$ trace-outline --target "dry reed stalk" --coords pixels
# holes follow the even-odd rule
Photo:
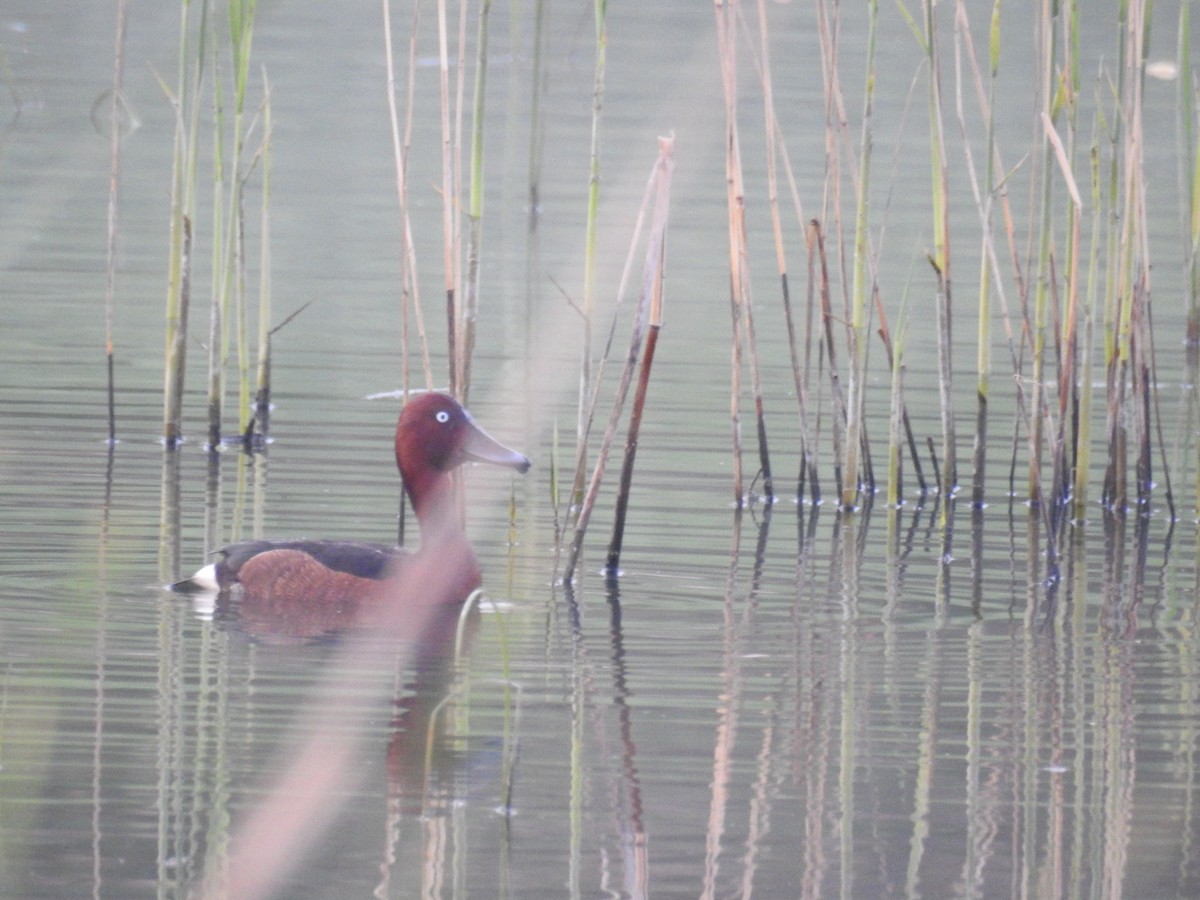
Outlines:
[[[874,95],[876,34],[878,7],[876,0],[869,0],[865,87],[864,91],[858,174],[855,185],[856,206],[850,316],[848,329],[847,366],[849,374],[844,471],[840,505],[847,509],[854,509],[860,501],[861,485],[859,454],[865,453],[866,439],[864,416],[866,371],[867,367],[870,306],[868,299],[874,292],[869,274],[868,217],[872,143],[871,121]]]
[[[1106,196],[1109,227],[1107,235],[1105,269],[1108,274],[1106,284],[1104,333],[1105,339],[1107,458],[1101,504],[1111,513],[1125,507],[1125,433],[1121,419],[1120,393],[1124,385],[1123,343],[1122,330],[1119,325],[1122,295],[1127,291],[1128,268],[1123,261],[1126,229],[1130,225],[1122,213],[1122,151],[1123,135],[1128,126],[1124,113],[1127,73],[1128,40],[1124,33],[1128,26],[1128,9],[1121,8],[1118,20],[1119,33],[1116,96],[1117,105],[1110,128],[1110,154]]]
[[[821,502],[821,493],[817,475],[818,444],[812,437],[809,421],[810,411],[808,398],[814,335],[814,317],[817,305],[814,299],[816,294],[816,251],[819,226],[815,227],[817,220],[809,220],[805,216],[787,149],[772,103],[769,113],[774,124],[774,133],[767,138],[772,141],[772,157],[776,151],[786,177],[794,213],[805,236],[806,260],[806,293],[803,361],[799,356],[795,323],[789,292],[784,292],[784,309],[789,341],[789,350],[797,396],[802,445],[801,452],[801,468],[796,495],[802,500],[807,482],[811,503],[815,506]],[[819,433],[819,405],[817,429]],[[823,54],[826,48],[823,38]]]
[[[832,300],[824,223],[833,221],[832,238],[835,243],[845,325],[849,329],[851,318],[848,290],[851,279],[846,271],[842,218],[842,165],[840,144],[849,145],[845,124],[848,120],[840,88],[839,63],[840,5],[835,2],[831,13],[826,0],[816,3],[818,45],[820,49],[824,116],[824,185],[820,219],[813,218],[806,226],[808,252],[817,254],[820,319],[816,341],[820,355],[829,354],[829,375],[833,405],[831,420],[831,436],[835,489],[839,504],[846,491],[844,474],[846,413],[832,341]],[[810,315],[819,307],[810,299]]]
[[[1195,135],[1194,118],[1196,114],[1196,88],[1191,61],[1190,0],[1182,0],[1178,28],[1177,72],[1178,90],[1177,118],[1179,167],[1178,184],[1181,208],[1182,233],[1184,238],[1183,255],[1187,277],[1187,340],[1192,347],[1200,344],[1200,227],[1200,156]]]
[[[489,23],[491,0],[482,0],[479,12],[476,63],[472,117],[468,219],[467,268],[464,303],[461,315],[461,337],[458,370],[461,398],[465,403],[468,394],[478,312],[484,183],[483,160],[484,117],[488,52]]]
[[[1132,346],[1134,362],[1132,379],[1135,447],[1135,508],[1137,516],[1142,519],[1148,518],[1151,510],[1152,472],[1152,450],[1151,446],[1152,422],[1152,400],[1153,388],[1151,383],[1148,346],[1149,324],[1144,318],[1148,313],[1149,284],[1147,275],[1143,272],[1135,290],[1136,325],[1138,332]]]
[[[1049,122],[1052,130],[1047,133],[1066,184],[1071,202],[1067,210],[1067,244],[1066,309],[1056,302],[1060,325],[1059,334],[1059,419],[1055,453],[1059,458],[1055,465],[1054,498],[1055,517],[1069,518],[1070,498],[1077,466],[1081,432],[1079,412],[1079,389],[1080,373],[1078,356],[1080,301],[1081,289],[1079,272],[1082,249],[1082,198],[1073,172],[1079,88],[1079,31],[1077,2],[1072,0],[1065,11],[1067,30],[1056,103],[1064,119],[1065,140],[1059,137],[1060,130],[1044,116],[1043,127]],[[1051,540],[1058,540],[1058,532],[1051,528]]]
[[[810,243],[806,236],[809,264],[809,302],[807,306],[804,362],[801,361],[797,345],[797,334],[786,269],[781,280],[783,305],[788,336],[789,353],[796,393],[801,441],[800,454],[801,459],[796,498],[802,501],[807,487],[813,505],[820,502],[820,488],[817,476],[816,451],[809,424],[808,393],[808,360],[810,355],[812,306],[811,301],[812,275],[812,259]],[[788,157],[786,145],[782,141],[772,103],[769,114],[774,125],[774,133],[767,138],[772,145],[771,158],[774,159],[776,149],[781,158],[796,216],[803,229],[805,220],[794,175]]]
[[[1100,159],[1099,147],[1094,141],[1089,154],[1091,180],[1092,224],[1090,240],[1083,335],[1079,359],[1080,382],[1078,408],[1079,427],[1073,492],[1073,519],[1081,522],[1084,517],[1087,505],[1090,464],[1092,400],[1093,394],[1092,373],[1094,354],[1094,317],[1099,277],[1098,273],[1103,221],[1101,196]]]
[[[991,225],[991,212],[997,204],[1009,254],[1009,261],[1023,317],[1022,342],[1027,334],[1029,322],[1026,280],[1019,250],[1007,185],[1011,174],[1005,170],[998,142],[994,138],[993,98],[999,62],[998,2],[994,5],[989,38],[989,76],[986,86],[969,29],[964,3],[958,0],[956,32],[969,63],[978,109],[988,128],[985,189],[981,189],[966,129],[964,113],[959,96],[958,111],[968,175],[981,223],[982,242],[981,271],[990,273],[990,281],[981,283],[981,329],[985,327],[984,303],[990,300],[992,288],[998,302],[1013,375],[1017,407],[1009,475],[1010,495],[1014,496],[1020,425],[1023,421],[1029,431],[1033,431],[1032,412],[1026,399],[1022,369],[1023,350],[1014,334],[1007,295]],[[977,426],[973,501],[977,506],[982,500],[986,419]],[[984,359],[989,352],[981,336],[980,349],[980,369],[986,374],[988,366]],[[1035,474],[1033,480],[1038,483],[1041,477]]]
[[[920,455],[906,402],[902,394],[891,398],[893,402],[899,402],[900,408],[891,412],[898,414],[900,426],[908,448],[919,493],[923,497],[928,494],[929,488],[920,459]],[[878,332],[884,347],[889,371],[894,371],[897,358],[902,352],[901,341],[894,347],[883,316],[880,302],[877,297],[877,308],[882,323]],[[902,301],[901,316],[905,314],[908,288],[911,283],[911,270]],[[872,473],[870,484],[874,485],[874,477]],[[866,461],[870,462],[869,455]]]
[[[925,39],[929,65],[929,98],[934,250],[930,260],[935,272],[937,283],[937,314],[939,381],[939,392],[943,436],[941,492],[946,501],[942,507],[944,524],[949,514],[949,500],[957,483],[956,448],[952,385],[952,300],[950,258],[949,206],[945,142],[940,81],[940,57],[938,51],[934,0],[924,0],[925,18]]]
[[[575,478],[571,491],[570,507],[578,517],[583,496],[586,473],[588,436],[591,426],[595,398],[598,394],[599,376],[593,373],[593,329],[594,317],[597,225],[601,167],[600,162],[600,128],[605,84],[607,37],[607,0],[594,0],[593,10],[596,33],[596,52],[594,65],[588,189],[585,229],[583,301],[580,309],[583,327],[580,360],[580,374],[576,432],[576,457]]]
[[[887,507],[893,510],[899,507],[903,498],[902,479],[902,441],[904,437],[906,409],[903,399],[905,367],[902,361],[907,330],[907,289],[899,312],[897,337],[890,353],[891,370],[890,420],[888,448],[887,485]],[[911,428],[907,428],[910,445],[913,439]]]
[[[655,289],[654,267],[660,264],[660,253],[655,250],[664,244],[667,212],[666,195],[659,194],[661,190],[669,191],[670,175],[673,168],[673,139],[661,139],[658,158],[651,172],[626,266],[626,276],[640,235],[642,222],[653,191],[657,201],[654,205],[655,217],[647,244],[643,276],[643,287],[634,319],[629,349],[593,470],[575,520],[572,539],[563,567],[563,581],[568,584],[573,578],[590,518],[596,502],[618,423],[641,351]],[[593,420],[600,385],[599,374],[587,407],[585,442]],[[582,466],[583,454],[577,454],[577,465]],[[600,373],[608,355],[607,348],[601,362]],[[626,277],[622,278],[622,294]],[[576,483],[581,480],[577,470]],[[613,341],[610,331],[609,345]]]
[[[171,450],[182,441],[182,402],[185,376],[190,287],[192,229],[199,127],[199,97],[204,78],[206,57],[205,45],[209,27],[208,2],[203,0],[198,15],[199,48],[193,57],[189,36],[191,29],[191,5],[181,4],[180,39],[176,93],[172,93],[163,83],[164,92],[171,98],[175,116],[172,164],[164,368],[163,442]]]
[[[730,249],[730,288],[733,335],[732,366],[740,369],[743,345],[747,354],[755,412],[763,495],[769,501],[774,499],[773,484],[769,456],[748,264],[748,247],[745,219],[745,197],[737,120],[736,37],[736,1],[715,0],[714,7],[717,22],[718,54],[724,92],[726,119],[726,177]],[[744,504],[740,455],[740,371],[732,374],[731,418],[734,432],[734,473],[735,503]]]
[[[645,224],[646,212],[650,208],[659,169],[655,166],[650,173],[636,219],[633,234],[617,291],[617,300],[604,347],[597,360],[593,375],[593,389],[584,407],[582,440],[576,444],[575,471],[571,496],[580,498],[572,512],[576,527],[581,516],[591,514],[584,491],[587,481],[586,467],[591,430],[594,424],[603,378],[614,344],[619,316],[636,259],[636,251]],[[556,545],[556,566],[561,547]],[[631,376],[632,370],[627,368],[625,372],[626,377]],[[606,437],[611,441],[612,433],[606,433]],[[637,321],[645,321],[644,313]],[[627,381],[621,390],[627,390]]]
[[[970,179],[981,221],[981,242],[979,292],[979,315],[977,349],[977,409],[973,459],[972,505],[981,509],[985,502],[988,411],[991,365],[991,296],[994,254],[992,230],[993,193],[995,188],[996,160],[995,120],[993,116],[995,88],[999,64],[999,24],[1000,2],[996,0],[993,4],[989,36],[989,75],[986,98],[981,104],[986,130],[986,150],[983,185],[981,189],[977,181],[962,101],[962,83],[959,48],[965,46],[974,68],[977,86],[980,81],[964,0],[957,0],[955,24],[956,92],[956,107]]]
[[[545,0],[535,0],[533,46],[531,65],[533,80],[531,94],[528,193],[530,230],[535,227],[540,209],[540,184],[544,145],[544,137],[542,105],[546,82],[546,60],[544,49]]]
[[[608,550],[605,571],[609,578],[615,578],[619,570],[619,562],[632,476],[651,369],[662,324],[663,284],[665,273],[666,232],[668,223],[671,180],[674,165],[673,138],[659,138],[660,166],[656,173],[654,217],[647,248],[646,270],[643,281],[643,293],[649,293],[648,326],[639,371],[615,507],[613,531]]]
[[[824,234],[831,237],[835,246],[845,323],[850,321],[850,301],[847,290],[852,280],[846,270],[846,259],[842,213],[842,174],[841,147],[849,147],[848,117],[840,87],[839,66],[840,5],[835,2],[832,15],[827,8],[827,0],[822,0],[817,4],[818,42],[821,51],[823,96],[825,153],[824,189],[820,217],[822,223],[833,222],[832,230],[823,226]]]
[[[1163,477],[1163,494],[1168,512],[1168,518],[1173,527],[1177,517],[1173,494],[1171,470],[1167,456],[1167,445],[1163,434],[1162,419],[1158,393],[1157,354],[1155,349],[1152,305],[1148,301],[1145,306],[1146,324],[1146,341],[1148,349],[1147,382],[1149,396],[1147,419],[1153,419],[1161,461]],[[1154,487],[1151,475],[1147,470],[1146,483],[1148,491]],[[1143,511],[1143,518],[1150,516],[1149,499]]]
[[[868,357],[871,299],[879,313],[885,347],[889,341],[874,269],[875,258],[867,226],[872,148],[871,124],[874,89],[875,28],[877,21],[877,3],[869,3],[867,72],[862,121],[858,144],[852,139],[839,77],[839,6],[835,3],[832,16],[823,2],[818,5],[818,38],[821,49],[826,121],[826,165],[824,210],[831,210],[848,358],[847,400],[840,406],[847,435],[837,451],[846,470],[839,482],[839,504],[844,508],[853,508],[865,492],[868,502],[876,487],[868,433],[864,417],[865,403],[866,367]],[[855,223],[853,245],[845,241],[842,217],[842,153],[858,163],[846,166],[855,199]],[[851,249],[849,263],[846,247]]]
[[[223,90],[217,43],[213,40],[213,140],[214,148],[212,213],[213,217],[210,318],[208,342],[207,407],[207,445],[210,450],[217,450],[221,437],[221,418],[223,394],[223,375],[225,338],[224,328],[227,306],[229,267],[225,266],[224,197],[224,184],[226,169],[223,139]]]
[[[271,293],[271,254],[270,231],[271,161],[270,147],[272,136],[271,95],[269,83],[264,66],[262,73],[264,90],[263,109],[263,134],[260,154],[262,177],[261,186],[260,254],[257,364],[254,414],[248,432],[253,430],[255,420],[263,440],[269,434],[270,393]],[[253,436],[247,432],[246,440]]]
[[[715,0],[715,8],[718,37],[718,52],[726,103],[726,171],[731,257],[731,306],[733,337],[731,344],[731,380],[730,413],[733,446],[732,469],[735,504],[740,508],[744,502],[740,407],[741,391],[742,351],[741,320],[736,303],[740,269],[736,248],[735,228],[736,190],[734,183],[735,171],[731,165],[736,137],[734,118],[729,108],[736,94],[735,73],[732,64],[726,58],[726,48],[732,42],[725,37],[726,17],[720,0]]]
[[[409,357],[410,350],[409,317],[411,308],[417,331],[422,368],[427,389],[433,388],[433,378],[420,298],[417,262],[409,211],[407,169],[408,152],[411,142],[415,87],[417,50],[416,44],[421,8],[420,0],[414,2],[413,15],[409,36],[406,89],[405,118],[402,133],[396,102],[396,83],[390,11],[391,0],[382,0],[384,29],[388,103],[398,199],[401,240],[401,373],[402,391],[406,397],[411,389]]]
[[[1190,1],[1185,0],[1180,5],[1179,32],[1176,69],[1179,84],[1177,114],[1178,120],[1179,188],[1187,295],[1187,342],[1189,365],[1194,371],[1200,340],[1200,144],[1196,139],[1195,126],[1197,87],[1191,59]],[[1197,466],[1194,490],[1194,509],[1200,514],[1200,466]],[[1185,465],[1181,452],[1176,460],[1182,469]]]
[[[461,388],[457,380],[458,338],[457,288],[458,282],[458,247],[456,241],[457,228],[456,221],[458,208],[456,166],[458,155],[451,124],[450,71],[450,56],[447,33],[446,0],[438,0],[437,9],[439,98],[440,110],[442,160],[443,262],[445,291],[450,393],[457,397]]]
[[[827,356],[833,410],[831,432],[833,447],[835,486],[839,499],[845,492],[842,466],[844,459],[843,446],[846,415],[833,335],[834,317],[832,312],[828,269],[823,232],[819,222],[814,219],[810,224],[810,238],[816,249],[816,259],[819,265],[819,295],[825,352]]]
[[[1059,401],[1057,434],[1054,449],[1052,511],[1051,522],[1053,526],[1060,512],[1066,508],[1073,480],[1071,473],[1075,460],[1066,458],[1066,429],[1069,418],[1077,407],[1075,402],[1078,373],[1076,361],[1077,323],[1079,300],[1079,260],[1081,239],[1082,201],[1067,152],[1050,117],[1043,112],[1042,122],[1046,138],[1052,149],[1071,199],[1072,207],[1069,217],[1071,228],[1068,251],[1069,267],[1066,285],[1066,315],[1061,330],[1062,353],[1059,365],[1058,394]],[[1052,527],[1049,536],[1053,539],[1057,534],[1057,529]],[[1078,435],[1078,423],[1072,431]]]
[[[760,35],[760,69],[763,94],[766,138],[766,171],[768,186],[768,202],[771,216],[777,266],[780,278],[781,293],[789,339],[789,348],[799,412],[801,472],[797,494],[799,500],[803,499],[805,483],[810,483],[819,496],[809,437],[805,383],[801,377],[789,283],[789,277],[778,198],[777,151],[782,151],[798,219],[803,223],[803,214],[783,143],[774,104],[765,0],[758,0],[758,15]]]
[[[1028,498],[1035,504],[1042,504],[1041,463],[1045,442],[1044,420],[1048,413],[1045,391],[1046,334],[1051,300],[1053,220],[1053,180],[1051,176],[1053,150],[1048,140],[1044,145],[1038,173],[1040,177],[1040,196],[1037,201],[1039,210],[1036,236],[1038,248],[1034,286],[1032,319],[1027,321],[1031,343],[1031,405],[1028,437],[1029,471]],[[1055,110],[1055,90],[1058,74],[1056,57],[1059,15],[1050,3],[1042,2],[1038,24],[1039,94],[1040,116],[1050,116]]]
[[[1143,69],[1146,26],[1144,5],[1134,2],[1121,15],[1122,53],[1118,90],[1120,108],[1114,140],[1120,142],[1120,159],[1114,158],[1112,195],[1119,204],[1120,231],[1114,288],[1113,345],[1108,388],[1110,448],[1107,503],[1111,510],[1124,511],[1128,504],[1126,451],[1128,446],[1126,421],[1134,423],[1134,437],[1139,459],[1146,455],[1141,437],[1145,416],[1136,406],[1147,393],[1143,389],[1139,341],[1136,332],[1143,322],[1141,305],[1148,293],[1148,281],[1145,221],[1142,114]],[[1125,407],[1127,396],[1136,407],[1126,414]],[[1142,483],[1140,478],[1137,489],[1141,497]],[[1131,386],[1128,396],[1125,387],[1127,382]]]
[[[121,122],[123,65],[128,6],[127,0],[118,0],[116,30],[114,49],[113,81],[110,100],[110,163],[109,196],[107,210],[107,260],[104,321],[105,333],[107,380],[108,443],[112,447],[116,442],[114,348],[114,317],[117,243],[117,220],[120,177]]]
[[[810,384],[809,377],[811,370],[811,350],[814,338],[814,315],[818,304],[816,299],[819,294],[817,270],[817,250],[819,231],[819,225],[815,219],[804,229],[806,253],[806,280],[804,354],[804,363],[802,384],[806,387]],[[816,482],[816,461],[818,449],[815,442],[806,442],[813,463],[808,470],[812,478],[809,489],[814,509],[820,500],[819,488]],[[794,329],[789,315],[789,338],[793,360],[796,354]],[[806,470],[802,463],[798,488],[798,496],[803,497]],[[816,431],[820,433],[820,414],[819,397],[821,390],[818,381],[818,397]],[[819,354],[820,340],[817,336]],[[793,364],[794,373],[797,367]]]
[[[251,417],[249,363],[249,345],[246,308],[246,238],[245,189],[246,177],[235,173],[239,182],[236,211],[238,226],[233,246],[234,252],[235,290],[233,296],[234,318],[236,329],[236,346],[238,381],[238,432],[246,432]]]
[[[249,79],[249,67],[254,17],[257,0],[229,0],[229,10],[235,99],[233,144],[234,156],[231,166],[231,188],[234,193],[229,207],[233,222],[230,227],[233,271],[231,275],[235,287],[233,301],[236,316],[239,383],[239,433],[245,432],[249,426],[251,416],[249,346],[246,324],[246,246],[245,235],[246,217],[244,207],[246,181],[257,160],[257,156],[244,166],[245,143],[251,129],[245,122],[245,97]]]

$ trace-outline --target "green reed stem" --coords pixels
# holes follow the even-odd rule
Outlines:
[[[255,0],[230,0],[228,22],[232,70],[233,113],[228,164],[224,145],[225,99],[218,66],[214,63],[214,177],[213,302],[210,326],[208,399],[208,444],[215,448],[221,442],[221,421],[224,402],[224,371],[229,352],[231,305],[233,310],[239,365],[239,433],[246,432],[250,416],[248,343],[245,330],[244,183],[242,168],[245,134],[245,97],[248,80]],[[214,61],[220,51],[214,44]]]

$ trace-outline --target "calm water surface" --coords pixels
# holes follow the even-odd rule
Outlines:
[[[565,469],[574,425],[577,323],[556,286],[580,293],[592,70],[592,10],[551,4],[541,214],[535,235],[527,229],[529,26],[495,9],[481,338],[471,407],[485,427],[535,460],[528,477],[480,469],[469,473],[470,526],[498,612],[485,610],[461,659],[358,672],[339,641],[302,645],[248,629],[227,611],[201,612],[159,586],[194,569],[215,544],[251,534],[385,540],[395,534],[398,485],[389,448],[398,402],[364,398],[399,386],[399,254],[379,12],[300,0],[260,4],[254,54],[273,84],[272,248],[275,319],[315,302],[277,337],[272,446],[257,457],[203,451],[199,368],[190,376],[186,446],[167,457],[159,445],[162,327],[172,115],[154,74],[174,80],[178,9],[133,5],[125,87],[139,126],[124,139],[116,336],[120,444],[104,445],[103,311],[108,145],[89,117],[111,82],[113,4],[0,4],[0,59],[16,100],[0,138],[0,478],[5,516],[0,524],[0,896],[186,897],[237,851],[237,833],[283,775],[330,689],[346,719],[353,776],[326,799],[333,819],[288,877],[280,896],[1190,897],[1200,895],[1200,709],[1194,466],[1175,472],[1182,521],[1106,522],[1098,509],[1073,533],[1056,589],[1049,591],[1040,518],[1006,498],[1011,397],[996,400],[991,505],[976,516],[960,501],[948,544],[935,500],[847,515],[792,502],[798,427],[765,213],[751,209],[765,384],[781,500],[733,509],[728,421],[729,339],[721,106],[711,8],[674,2],[611,11],[600,249],[600,297],[612,296],[658,134],[677,136],[667,310],[642,437],[620,581],[611,588],[597,575],[610,522],[611,492],[603,493],[580,582],[570,591],[555,583],[554,427]],[[921,54],[891,8],[880,44],[878,210],[891,193],[880,266],[891,310],[929,242],[925,100],[906,101]],[[820,207],[824,132],[814,11],[799,3],[771,6],[777,90],[804,203]],[[441,293],[435,68],[421,65],[412,182],[425,297]],[[1177,297],[1173,137],[1149,145],[1157,296]],[[1169,447],[1187,447],[1178,310],[1156,306],[1161,394]],[[1014,32],[1002,124],[1014,163],[1028,144],[1028,49]],[[932,346],[914,333],[908,385],[919,437],[938,436]],[[846,11],[842,72],[851,99],[861,83],[862,22]],[[1147,83],[1148,133],[1174,135],[1174,87]],[[1173,54],[1176,6],[1158,3],[1152,55]],[[973,364],[974,326],[969,298],[956,325],[962,372]],[[762,126],[747,59],[744,84],[748,158]],[[1113,50],[1109,21],[1087,22],[1089,63]],[[207,276],[198,274],[196,321],[207,319]],[[428,299],[432,346],[440,351],[442,315]],[[973,419],[971,380],[963,376],[960,414]],[[886,408],[887,378],[879,374],[870,403]],[[396,11],[398,44],[406,43],[409,9]],[[910,304],[929,303],[928,284],[914,283]],[[974,221],[965,188],[955,214]],[[420,40],[434,53],[429,9]]]

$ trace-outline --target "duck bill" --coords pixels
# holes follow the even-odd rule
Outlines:
[[[460,461],[464,462],[469,461],[486,463],[511,468],[523,473],[527,471],[531,464],[527,457],[505,446],[490,436],[471,419],[467,435],[459,451]]]

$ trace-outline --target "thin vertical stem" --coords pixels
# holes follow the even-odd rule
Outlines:
[[[867,228],[872,141],[871,125],[875,75],[875,50],[878,7],[876,0],[868,0],[868,29],[866,59],[866,84],[864,93],[857,193],[848,356],[849,377],[847,411],[844,475],[841,504],[845,509],[857,506],[860,490],[859,457],[865,437],[863,422],[870,305],[868,299],[872,292],[869,265],[868,232]]]
[[[587,435],[590,428],[590,398],[594,395],[592,350],[595,297],[596,239],[601,170],[600,153],[600,129],[605,83],[607,38],[607,0],[594,0],[596,40],[592,103],[591,138],[589,160],[588,195],[585,231],[583,302],[583,327],[580,366],[579,401],[576,432],[577,444],[577,463],[574,483],[572,489],[572,504],[577,507],[582,499],[587,459]]]
[[[404,126],[401,130],[396,101],[396,86],[390,10],[391,0],[382,0],[383,8],[388,102],[399,208],[401,241],[401,347],[402,389],[406,397],[410,389],[409,354],[410,350],[409,313],[411,308],[416,324],[425,388],[433,388],[433,379],[420,297],[417,262],[408,205],[407,162],[411,141],[416,73],[416,41],[421,9],[421,0],[415,1],[409,39]]]
[[[940,66],[934,10],[936,0],[925,0],[925,37],[930,69],[929,75],[930,139],[933,205],[934,250],[931,259],[937,278],[937,319],[939,343],[939,388],[943,436],[941,490],[944,501],[941,507],[943,518],[949,515],[949,500],[957,482],[955,434],[952,386],[952,335],[951,320],[952,302],[948,214],[949,202],[940,81]]]
[[[590,518],[599,492],[610,451],[639,356],[652,307],[657,304],[661,317],[661,286],[656,286],[656,269],[661,268],[661,253],[664,245],[670,179],[673,168],[673,140],[661,138],[658,158],[652,171],[634,240],[636,246],[642,217],[651,200],[651,189],[655,190],[654,205],[655,218],[647,246],[643,271],[643,285],[634,319],[629,349],[594,467],[576,517],[572,539],[564,564],[564,581],[569,583],[575,571]],[[586,424],[590,428],[598,391],[594,391],[590,400]]]
[[[261,157],[262,177],[258,327],[258,338],[255,412],[254,416],[263,437],[267,436],[269,428],[270,395],[271,285],[270,200],[271,190],[271,156],[272,124],[270,87],[264,67],[263,74],[264,93],[263,110],[263,131]]]
[[[187,331],[190,300],[191,245],[199,122],[199,96],[206,69],[209,8],[207,0],[202,0],[197,18],[197,49],[193,57],[189,38],[191,5],[181,4],[180,42],[177,87],[174,98],[175,128],[172,170],[164,364],[163,439],[167,449],[174,448],[182,439],[182,402],[186,364]]]
[[[449,56],[446,13],[446,0],[437,0],[437,20],[439,59],[439,88],[442,147],[442,175],[443,251],[444,287],[445,292],[450,389],[452,394],[457,394],[459,387],[456,377],[457,341],[457,302],[456,293],[458,281],[457,260],[457,248],[454,241],[457,200],[455,192],[455,157],[451,124],[451,107],[449,83]]]
[[[613,533],[610,541],[605,569],[610,577],[615,577],[618,571],[627,508],[635,459],[650,375],[657,343],[663,320],[663,283],[665,274],[666,235],[669,210],[670,186],[674,163],[672,138],[660,138],[660,160],[656,176],[654,221],[648,246],[643,291],[649,293],[648,316],[648,328],[638,376],[615,508]]]
[[[467,272],[462,320],[462,339],[458,363],[458,381],[461,397],[465,402],[469,390],[471,361],[474,347],[479,298],[484,176],[483,171],[484,135],[484,117],[488,52],[489,20],[491,0],[483,0],[479,12],[479,20],[473,106],[470,171],[468,221]]]
[[[105,301],[105,333],[107,376],[108,423],[108,441],[111,446],[116,442],[115,386],[114,365],[114,320],[118,209],[120,165],[123,62],[128,4],[127,0],[118,0],[113,75],[110,109],[110,173],[107,218],[108,237],[107,246],[107,267]]]
[[[529,212],[531,229],[536,222],[540,209],[540,186],[544,144],[542,101],[544,96],[546,80],[544,48],[545,0],[535,0],[533,46],[531,68],[533,81],[530,102],[529,190]]]
[[[755,411],[763,494],[768,501],[773,499],[773,484],[768,451],[763,398],[751,298],[745,213],[745,201],[737,117],[736,49],[736,15],[733,8],[735,1],[727,3],[718,0],[714,3],[717,25],[719,62],[721,67],[726,117],[726,176],[730,253],[730,289],[733,330],[731,410],[735,449],[734,475],[735,503],[744,504],[740,455],[740,369],[743,341],[747,351]]]

